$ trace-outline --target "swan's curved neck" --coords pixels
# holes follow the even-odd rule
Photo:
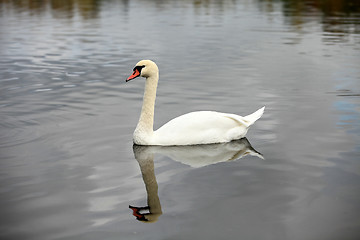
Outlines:
[[[159,77],[159,73],[155,73],[147,78],[146,79],[145,90],[144,92],[143,103],[141,112],[138,124],[135,131],[137,132],[141,132],[142,134],[146,134],[149,136],[151,136],[153,132],[154,114],[155,103],[157,86]]]

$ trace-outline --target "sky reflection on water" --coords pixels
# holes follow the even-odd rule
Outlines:
[[[354,0],[305,0],[171,1],[117,0],[18,1],[0,0],[0,113],[1,187],[0,204],[3,217],[0,221],[2,239],[205,239],[243,238],[248,239],[359,239],[360,141],[360,3]],[[266,104],[265,114],[250,130],[247,136],[253,147],[264,155],[265,160],[247,155],[235,162],[201,157],[204,162],[178,161],[170,154],[156,154],[149,171],[150,185],[144,179],[133,151],[131,139],[140,112],[143,81],[123,82],[140,58],[153,58],[161,69],[155,117],[156,128],[175,116],[194,110],[212,110],[248,114]],[[148,197],[161,204],[155,224],[137,222],[128,206],[146,206]]]

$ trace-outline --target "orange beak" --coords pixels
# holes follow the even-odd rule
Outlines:
[[[127,82],[139,76],[140,76],[140,74],[139,70],[135,68],[133,74],[126,79],[126,83]]]

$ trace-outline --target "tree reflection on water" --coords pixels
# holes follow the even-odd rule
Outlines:
[[[320,13],[325,17],[330,16],[348,16],[359,17],[360,9],[360,1],[356,0],[274,0],[254,0],[254,3],[258,2],[260,7],[261,5],[264,11],[272,11],[276,8],[275,4],[280,4],[283,12],[285,16],[306,16],[314,14],[316,15]],[[45,11],[49,8],[55,11],[66,11],[71,12],[75,9],[79,10],[83,17],[97,17],[100,5],[104,2],[109,3],[119,3],[128,7],[130,0],[112,0],[108,1],[100,0],[23,0],[19,1],[7,0],[0,0],[2,7],[2,11],[4,11],[4,4],[22,10],[27,10],[33,13],[38,13]],[[220,0],[195,0],[175,1],[169,0],[161,1],[146,1],[146,4],[150,4],[161,5],[168,8],[187,6],[192,4],[194,8],[202,8],[204,7],[213,8],[232,9],[231,6],[241,4],[243,0],[226,1]],[[174,2],[178,4],[170,4]]]
[[[356,0],[279,0],[259,0],[261,10],[268,12],[275,12],[280,6],[282,14],[285,18],[286,23],[295,27],[301,29],[304,24],[315,21],[321,24],[324,32],[349,34],[356,33],[356,34],[360,33],[360,1]]]
[[[74,16],[74,12],[77,11],[81,15],[83,19],[97,18],[100,10],[100,4],[103,0],[23,0],[19,1],[5,0],[0,0],[1,13],[5,11],[9,8],[13,8],[19,11],[27,11],[31,14],[42,14],[50,9],[53,16],[56,17],[62,17],[71,18]],[[127,2],[126,0],[122,2]]]
[[[307,24],[314,22],[321,25],[322,31],[325,33],[323,40],[333,42],[344,42],[347,35],[360,33],[360,0],[253,0],[253,4],[262,12],[268,13],[270,18],[275,18],[272,13],[280,12],[284,16],[284,20],[287,25],[291,26],[293,31],[300,32],[304,32],[308,26]],[[67,18],[72,19],[76,13],[81,16],[81,20],[100,18],[99,13],[103,4],[111,5],[115,6],[123,11],[127,12],[129,8],[130,0],[25,0],[17,1],[7,0],[0,0],[0,14],[5,14],[10,8],[16,11],[27,12],[32,15],[40,15],[50,11],[53,18]],[[226,1],[220,0],[196,0],[174,1],[169,0],[159,1],[154,0],[146,1],[132,1],[148,7],[154,5],[158,11],[171,11],[175,8],[194,8],[193,14],[197,14],[203,10],[209,15],[225,16],[228,11],[246,11],[247,8],[241,9],[236,8],[237,5],[249,5],[241,0]],[[332,35],[329,37],[325,36],[328,32]]]

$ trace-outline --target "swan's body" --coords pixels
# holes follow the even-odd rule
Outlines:
[[[146,80],[143,104],[139,121],[134,133],[133,138],[134,143],[140,145],[159,145],[163,146],[178,145],[190,145],[228,142],[243,138],[246,134],[250,126],[258,119],[262,116],[265,107],[262,108],[250,115],[243,117],[238,115],[211,111],[200,111],[188,113],[173,119],[155,131],[153,131],[154,111],[157,85],[159,77],[159,73],[157,65],[153,62],[149,60],[142,60],[135,65],[134,72],[127,80],[127,82],[139,76],[145,77]]]

